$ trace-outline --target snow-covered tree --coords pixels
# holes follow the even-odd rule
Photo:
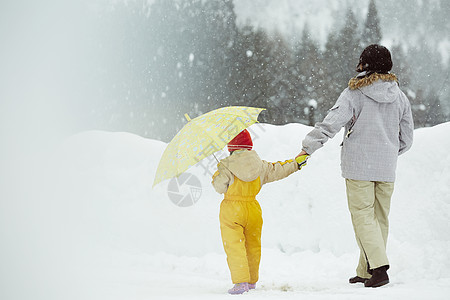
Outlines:
[[[356,75],[355,71],[359,56],[362,50],[360,46],[360,38],[358,30],[358,24],[354,14],[350,7],[346,13],[345,22],[344,26],[338,30],[335,29],[329,33],[325,48],[323,55],[323,67],[325,75],[325,84],[323,88],[323,95],[324,99],[323,103],[318,103],[318,107],[320,111],[325,111],[331,108],[344,88],[346,87],[349,79]]]
[[[370,0],[369,6],[366,19],[363,27],[361,40],[362,48],[364,48],[371,44],[380,44],[382,37],[381,29],[380,26],[380,22],[377,9],[376,7],[375,0]]]
[[[314,116],[313,111],[309,104],[311,100],[313,100],[319,103],[323,103],[325,99],[322,91],[326,81],[324,77],[323,61],[322,54],[317,43],[312,37],[307,23],[303,29],[301,38],[298,46],[295,50],[295,65],[294,72],[299,100],[295,107],[295,112],[299,122],[306,123],[314,123],[309,119],[320,119],[323,115],[318,114],[319,111],[314,110]]]

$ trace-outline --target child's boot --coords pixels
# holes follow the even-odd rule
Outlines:
[[[233,288],[229,289],[228,292],[230,294],[241,294],[249,291],[249,284],[246,282],[242,283],[239,283],[235,284]]]
[[[252,283],[248,283],[248,286],[249,290],[257,288],[256,287],[256,283],[250,284]]]

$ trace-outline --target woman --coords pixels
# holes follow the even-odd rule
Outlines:
[[[392,66],[391,54],[387,48],[374,44],[364,49],[360,57],[356,72],[360,73],[349,81],[349,85],[342,93],[323,121],[316,124],[314,129],[306,136],[302,143],[302,151],[299,155],[312,154],[345,126],[345,135],[342,143],[341,162],[342,175],[345,179],[348,203],[357,243],[360,249],[360,257],[355,277],[350,278],[349,283],[361,282],[367,287],[377,287],[390,283],[387,273],[389,263],[386,253],[386,245],[389,225],[388,220],[391,197],[394,189],[395,173],[398,155],[407,151],[412,145],[414,128],[410,104],[404,93],[400,90],[396,76],[390,73]]]

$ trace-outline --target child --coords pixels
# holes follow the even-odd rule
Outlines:
[[[298,170],[306,163],[307,155],[300,156],[295,160],[288,160],[284,162],[271,163],[261,160],[255,151],[251,150],[253,145],[250,135],[245,129],[228,143],[229,157],[222,159],[218,165],[218,169],[213,176],[212,184],[218,193],[224,194],[224,199],[221,204],[219,217],[223,244],[227,256],[227,260],[234,286],[227,293],[234,294],[241,294],[255,288],[258,280],[261,249],[261,232],[263,220],[260,206],[255,197],[259,192],[263,184],[284,178]]]

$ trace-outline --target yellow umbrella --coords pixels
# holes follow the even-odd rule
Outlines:
[[[186,171],[190,166],[194,165],[201,160],[220,150],[239,133],[244,129],[257,122],[258,114],[265,109],[252,107],[236,106],[230,106],[217,109],[202,115],[192,120],[185,114],[188,122],[176,135],[167,146],[162,156],[158,166],[153,184],[153,186],[164,180],[177,176]]]

